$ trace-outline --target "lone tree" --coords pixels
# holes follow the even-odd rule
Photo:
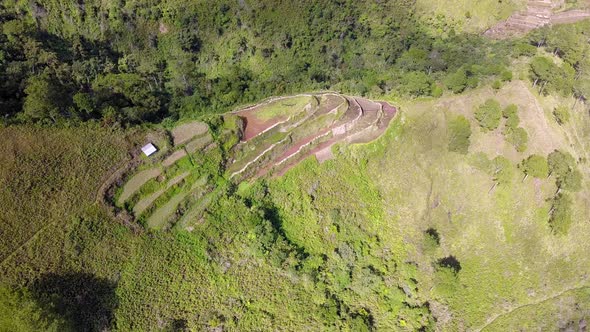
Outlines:
[[[490,131],[496,129],[499,125],[500,121],[502,117],[502,112],[500,104],[496,100],[488,99],[485,103],[479,106],[475,113],[475,117],[478,121],[481,127],[486,131]]]
[[[563,176],[557,178],[556,183],[558,188],[570,191],[575,192],[580,190],[582,186],[582,174],[578,169],[574,169],[569,171]]]
[[[570,118],[570,114],[568,108],[564,106],[559,106],[554,109],[553,114],[555,119],[559,125],[562,125],[568,122]]]
[[[563,152],[559,150],[555,150],[549,154],[547,159],[549,170],[551,175],[556,175],[554,176],[559,177],[563,176],[568,172],[575,167],[576,163],[574,157],[570,154],[566,152]]]
[[[523,160],[519,167],[527,176],[532,176],[536,178],[544,178],[548,176],[548,164],[546,159],[542,156],[533,154],[528,157],[527,159]]]
[[[577,168],[576,162],[574,158],[571,154],[557,150],[556,150],[548,155],[548,163],[550,174],[555,175],[558,188],[570,191],[577,191],[581,189],[582,177],[582,173]]]

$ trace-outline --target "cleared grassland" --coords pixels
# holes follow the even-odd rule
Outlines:
[[[507,18],[513,13],[526,7],[526,0],[508,0],[504,1],[490,0],[481,0],[477,1],[465,0],[456,1],[436,0],[417,0],[416,5],[419,14],[429,21],[434,31],[439,33],[452,27],[459,32],[481,32],[492,26],[496,23]]]
[[[185,172],[173,178],[168,181],[165,187],[143,198],[136,203],[133,208],[133,212],[136,217],[140,215],[153,203],[167,190],[173,186],[178,184],[190,174],[189,172]]]
[[[311,102],[312,96],[298,96],[292,97],[283,98],[261,106],[256,108],[256,113],[253,115],[258,119],[262,121],[266,121],[279,116],[291,116],[303,110],[305,106]]]
[[[164,167],[168,167],[174,164],[175,162],[184,157],[188,154],[187,153],[184,149],[182,150],[178,150],[174,152],[163,161],[162,164]]]
[[[171,133],[173,138],[173,141],[175,146],[183,144],[190,140],[194,137],[203,135],[208,132],[209,128],[207,124],[199,121],[190,122],[178,125],[172,129]]]
[[[581,126],[567,136],[548,114],[552,100],[537,97],[524,83],[516,82],[495,94],[489,89],[481,89],[467,95],[402,105],[405,111],[390,127],[386,134],[372,143],[335,148],[335,158],[318,165],[312,158],[295,167],[282,178],[273,182],[272,191],[284,222],[283,227],[290,239],[312,254],[331,252],[356,226],[380,239],[374,247],[401,248],[396,239],[402,238],[407,247],[403,250],[390,250],[405,255],[402,260],[416,263],[417,298],[429,298],[430,307],[441,330],[478,330],[500,315],[516,313],[518,308],[538,302],[573,288],[590,284],[586,274],[590,267],[589,245],[590,227],[586,217],[590,214],[587,165],[581,164],[586,180],[582,191],[574,195],[574,224],[566,236],[556,236],[551,233],[548,223],[550,208],[549,200],[557,190],[554,178],[522,180],[524,176],[515,165],[531,153],[545,154],[555,148],[569,151],[576,156],[584,155],[589,143],[571,137],[576,132],[587,138],[588,113],[579,113]],[[504,104],[517,103],[522,124],[531,134],[528,150],[520,154],[493,132],[483,133],[473,118],[474,107],[492,96]],[[472,123],[472,144],[468,155],[449,152],[447,118],[463,113]],[[509,183],[495,186],[491,175],[480,163],[481,158],[490,159],[503,154],[511,160],[514,175]],[[436,271],[437,260],[450,255],[455,256],[461,265],[455,281],[444,280]],[[433,249],[426,245],[425,230],[434,228],[440,235],[440,244]],[[388,320],[382,317],[375,325],[385,324]],[[372,312],[382,311],[375,303]],[[349,221],[347,226],[335,220]],[[334,211],[338,211],[338,219],[333,218]]]
[[[26,283],[43,271],[54,269],[62,264],[61,253],[64,249],[65,239],[74,219],[80,214],[94,204],[96,191],[109,174],[129,159],[128,152],[140,139],[142,135],[116,130],[88,126],[72,128],[58,128],[14,127],[0,128],[0,210],[0,275],[0,279],[5,282],[14,283]]]
[[[208,145],[213,142],[213,139],[210,133],[207,133],[201,137],[198,137],[192,140],[186,144],[185,148],[188,153],[195,153],[195,152],[204,148]]]
[[[188,196],[189,192],[180,192],[172,197],[163,205],[156,210],[150,216],[146,221],[146,225],[150,228],[155,229],[160,229],[166,225],[168,221],[177,209],[179,204]]]
[[[490,324],[485,327],[482,331],[524,331],[528,330],[559,331],[564,330],[583,331],[587,328],[590,315],[590,287],[582,287],[562,292],[539,302],[517,308],[506,315],[500,316]]]

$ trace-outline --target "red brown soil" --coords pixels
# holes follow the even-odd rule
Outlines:
[[[287,115],[273,118],[265,121],[261,121],[255,114],[257,110],[256,108],[238,113],[240,117],[244,120],[245,129],[244,132],[243,141],[247,141],[260,134],[266,130],[279,123],[288,119]]]
[[[316,155],[317,161],[324,161],[332,158],[331,147],[335,144],[347,138],[347,134],[335,136],[326,141],[321,143],[309,150],[293,158],[283,165],[286,165],[272,175],[277,176],[282,176],[290,169],[311,155]],[[386,102],[377,102],[382,105],[383,113],[383,117],[378,120],[376,124],[377,126],[376,130],[372,130],[368,134],[364,134],[350,143],[367,143],[377,138],[385,131],[397,112],[397,109]],[[368,106],[371,111],[366,112],[374,112],[379,110],[365,104],[365,101],[360,102],[357,98],[358,105],[363,106]],[[363,114],[366,110],[362,107]]]
[[[397,110],[398,109],[392,106],[388,103],[383,101],[378,101],[382,106],[382,108],[385,113],[390,114],[393,116],[396,114]]]
[[[236,113],[244,118],[246,123],[244,141],[250,140],[254,137],[280,123],[285,122],[281,127],[286,130],[291,129],[300,136],[305,127],[299,127],[300,123],[319,121],[325,121],[324,127],[294,141],[276,147],[274,151],[261,163],[251,165],[259,170],[244,170],[241,177],[260,177],[272,172],[273,176],[280,176],[309,156],[314,155],[320,162],[332,158],[331,147],[338,142],[357,143],[367,143],[379,137],[385,131],[398,110],[386,102],[381,101],[377,102],[358,97],[348,97],[334,94],[321,96],[321,101],[316,110],[305,118],[291,124],[288,117],[284,116],[265,121],[260,121],[255,114],[259,108],[257,106]],[[344,99],[349,104],[345,112],[336,119],[321,119],[341,105]]]

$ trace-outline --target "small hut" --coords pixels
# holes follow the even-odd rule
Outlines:
[[[142,152],[147,156],[149,156],[153,154],[159,150],[151,143],[149,143],[147,144],[141,148]]]

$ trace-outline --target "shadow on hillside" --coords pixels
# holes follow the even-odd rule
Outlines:
[[[31,288],[34,297],[42,308],[64,319],[67,325],[76,331],[101,331],[108,330],[112,324],[114,311],[118,303],[115,293],[116,286],[113,282],[85,273],[74,273],[61,275],[51,273],[44,275],[33,283]]]

